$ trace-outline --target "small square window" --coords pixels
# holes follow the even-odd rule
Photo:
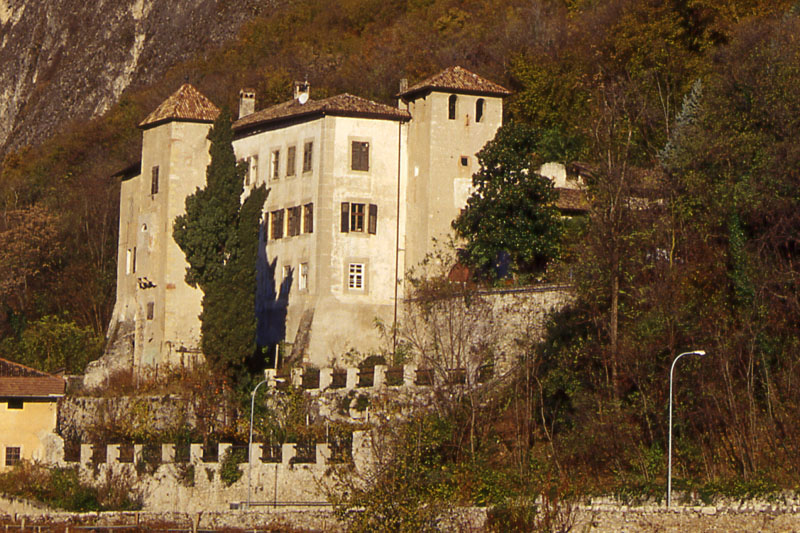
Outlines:
[[[461,156],[460,161],[461,166],[466,167],[469,165],[469,160],[467,156]]]
[[[9,399],[7,405],[8,409],[12,410],[19,410],[23,409],[24,405],[24,403],[22,399]]]
[[[362,263],[350,263],[349,266],[348,285],[349,289],[356,290],[364,290],[364,277],[365,265]]]
[[[16,465],[20,462],[21,458],[21,447],[6,447],[5,452],[5,466],[12,466]]]

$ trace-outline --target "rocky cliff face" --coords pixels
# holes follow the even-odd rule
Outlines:
[[[269,8],[271,2],[251,0],[87,0],[82,2],[58,0],[0,0],[0,156],[10,149],[40,142],[55,133],[60,124],[70,120],[91,118],[106,111],[128,86],[149,84],[171,66],[207,47],[220,44],[235,36],[242,23]]]

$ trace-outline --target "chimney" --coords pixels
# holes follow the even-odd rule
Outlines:
[[[298,81],[294,81],[293,99],[301,104],[305,104],[308,100],[310,96],[310,85],[307,80],[302,82]]]
[[[399,94],[404,93],[408,88],[408,78],[401,78],[399,84]],[[408,107],[404,105],[402,97],[398,97],[397,103],[399,109],[404,109]]]
[[[242,118],[255,112],[255,90],[253,89],[246,88],[241,90],[239,94],[240,98],[239,101],[239,114],[238,118]]]

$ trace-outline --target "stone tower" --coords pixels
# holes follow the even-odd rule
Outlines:
[[[218,108],[189,84],[184,84],[138,125],[143,131],[141,164],[121,172],[120,219],[118,251],[117,296],[109,331],[109,341],[106,355],[87,369],[86,385],[98,384],[115,367],[132,367],[136,373],[145,367],[154,368],[165,365],[192,365],[200,356],[200,334],[201,290],[186,285],[184,278],[187,265],[184,255],[171,236],[174,219],[185,212],[185,198],[205,183],[206,168],[209,162],[209,143],[207,136],[211,124],[219,113]]]

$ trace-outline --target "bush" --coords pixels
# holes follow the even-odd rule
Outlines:
[[[142,508],[142,494],[135,490],[126,476],[108,474],[100,486],[94,487],[81,482],[76,468],[50,468],[40,464],[23,461],[12,469],[0,475],[0,493],[40,502],[54,508],[77,512],[112,510],[137,510]]]
[[[220,466],[220,478],[226,486],[230,486],[239,480],[243,474],[239,464],[247,462],[247,452],[246,448],[238,447],[229,447],[223,456]]]

